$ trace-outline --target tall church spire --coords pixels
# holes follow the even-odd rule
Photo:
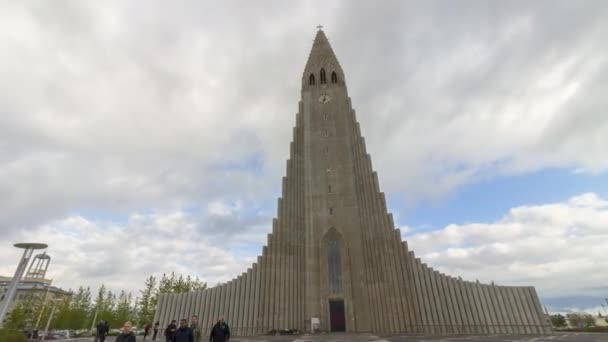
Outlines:
[[[321,73],[324,70],[327,83],[331,83],[332,72],[335,76],[339,84],[344,84],[344,74],[340,65],[326,36],[326,35],[319,25],[319,29],[315,37],[312,48],[310,52],[308,60],[305,67],[302,80],[303,88],[311,84],[311,74],[313,77],[316,85],[322,84]]]

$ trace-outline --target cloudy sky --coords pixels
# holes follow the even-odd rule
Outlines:
[[[468,279],[511,285],[535,285],[544,304],[552,311],[596,310],[608,294],[608,88],[608,3],[600,1],[390,2],[315,1],[297,2],[219,2],[107,1],[1,2],[0,16],[0,275],[12,275],[21,253],[11,245],[19,241],[47,242],[53,259],[49,273],[57,285],[68,289],[82,284],[137,291],[147,275],[172,272],[196,275],[212,285],[243,272],[260,252],[271,226],[298,105],[300,80],[318,23],[323,25],[346,74],[349,91],[390,208],[412,249],[436,269]]]

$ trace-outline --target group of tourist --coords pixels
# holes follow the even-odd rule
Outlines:
[[[176,320],[172,320],[165,329],[164,334],[166,342],[202,342],[202,329],[199,325],[197,316],[192,316],[189,327],[187,319],[181,319],[178,328],[176,324]],[[221,315],[219,320],[212,328],[209,337],[209,342],[228,342],[230,337],[230,330],[224,319]],[[130,322],[126,322],[123,326],[122,331],[116,338],[116,342],[136,342],[135,334],[131,330],[132,326]],[[109,327],[106,322],[102,321],[97,327],[97,332],[95,342],[103,342],[109,331]],[[160,323],[156,322],[154,325],[152,340],[155,341],[157,337]],[[149,324],[144,327],[144,341],[150,333],[151,326]]]

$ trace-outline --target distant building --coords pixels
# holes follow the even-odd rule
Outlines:
[[[32,262],[26,275],[21,281],[17,287],[17,291],[9,307],[9,312],[16,303],[23,302],[29,302],[35,305],[42,301],[49,301],[56,298],[63,299],[71,297],[72,293],[51,285],[53,280],[45,278],[47,269],[50,262],[50,257],[45,252],[36,256]],[[9,286],[13,279],[12,277],[0,276],[0,305],[7,299],[7,293]]]

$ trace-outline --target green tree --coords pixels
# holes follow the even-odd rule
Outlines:
[[[27,321],[26,307],[24,302],[16,302],[11,309],[6,318],[5,328],[15,330],[21,330],[26,328],[26,319]]]
[[[550,316],[552,325],[556,327],[564,327],[567,325],[566,320],[566,319],[563,315],[559,314],[555,314],[557,315],[552,315]]]
[[[133,320],[133,316],[134,312],[132,304],[132,295],[129,293],[128,295],[123,289],[119,296],[116,304],[116,308],[113,321],[113,325],[118,327],[119,326],[123,326],[124,322]]]
[[[147,278],[145,282],[144,289],[140,291],[141,296],[137,302],[138,312],[138,321],[140,326],[144,326],[146,324],[151,323],[154,318],[157,302],[157,281],[155,277],[151,275],[151,276]]]
[[[592,316],[592,315],[585,313],[572,313],[567,315],[568,320],[572,326],[577,327],[578,327],[582,325],[584,327],[588,327],[593,326],[595,322]]]

